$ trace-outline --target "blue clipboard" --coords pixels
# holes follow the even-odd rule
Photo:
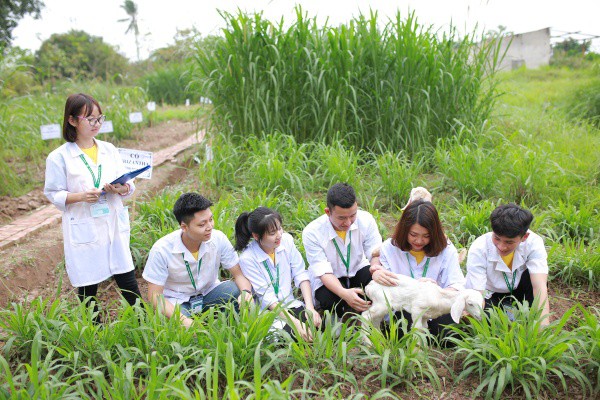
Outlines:
[[[151,168],[151,165],[148,165],[136,170],[128,172],[122,175],[116,179],[109,183],[112,185],[117,184],[123,184],[139,175],[140,174]]]

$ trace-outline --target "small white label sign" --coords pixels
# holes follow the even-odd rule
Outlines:
[[[205,158],[207,162],[210,162],[214,160],[212,146],[208,144],[207,144],[205,148]]]
[[[131,149],[119,148],[118,150],[124,165],[127,171],[133,171],[143,167],[147,165],[153,165],[153,153],[151,152]],[[151,179],[152,172],[153,168],[151,168],[139,175],[138,174],[138,178]]]
[[[188,99],[186,99],[185,104],[185,106],[190,106],[190,100]]]
[[[61,128],[59,124],[51,124],[49,125],[44,125],[40,126],[41,136],[43,140],[46,140],[59,138],[62,136],[62,132]]]
[[[156,109],[156,103],[154,102],[149,102],[148,101],[147,106],[148,111],[155,111]]]
[[[107,119],[101,126],[98,132],[99,133],[110,133],[114,131],[112,121],[108,121]]]
[[[139,123],[143,121],[143,117],[142,112],[133,112],[129,114],[129,119],[130,123]]]

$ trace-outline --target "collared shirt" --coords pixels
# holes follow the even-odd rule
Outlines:
[[[529,230],[529,235],[525,241],[520,243],[515,250],[513,262],[512,271],[505,264],[492,241],[493,232],[486,233],[475,240],[468,251],[467,266],[466,287],[482,291],[487,290],[486,298],[490,298],[493,293],[511,293],[505,281],[504,273],[512,286],[513,272],[515,273],[514,288],[518,286],[523,272],[527,269],[533,274],[548,274],[547,254],[542,238]]]
[[[99,283],[116,274],[122,274],[133,270],[134,266],[130,250],[130,225],[128,209],[123,204],[124,196],[109,193],[102,195],[109,209],[109,213],[99,217],[92,217],[93,204],[85,202],[66,204],[67,194],[87,191],[94,188],[94,178],[81,158],[83,156],[98,180],[100,190],[107,183],[112,181],[126,172],[118,151],[113,144],[100,140],[94,139],[98,150],[97,164],[82,151],[76,143],[70,142],[65,143],[50,153],[47,158],[46,163],[44,194],[63,213],[62,222],[66,268],[71,284],[76,287],[86,286]],[[129,181],[131,191],[126,195],[131,195],[135,189],[134,181]],[[98,171],[101,164],[101,177]]]
[[[344,242],[336,233],[327,215],[323,215],[308,224],[303,231],[302,237],[311,278],[311,285],[313,292],[323,285],[320,277],[325,274],[330,273],[337,277],[355,276],[358,270],[368,265],[373,251],[381,246],[382,238],[378,230],[377,223],[371,214],[362,210],[357,210],[357,220],[352,224]],[[351,245],[351,253],[348,273],[335,247],[333,241],[335,240],[343,256],[347,258],[347,246]]]
[[[287,308],[295,308],[305,305],[300,301],[295,299],[292,288],[292,278],[295,286],[299,288],[302,282],[310,279],[305,267],[304,260],[295,245],[292,236],[288,233],[284,233],[280,244],[275,250],[275,261],[279,268],[279,280],[277,284],[277,270],[271,258],[262,250],[257,242],[252,240],[248,246],[240,255],[240,266],[243,273],[250,281],[261,302],[261,309],[266,309],[271,305],[278,302]],[[278,286],[278,295],[275,294],[274,285],[271,275]],[[264,261],[272,275],[265,269]]]
[[[429,262],[425,277],[435,280],[441,288],[451,287],[459,290],[464,289],[465,279],[459,264],[457,251],[453,244],[449,242],[445,249],[438,255],[434,257],[429,257],[425,256],[419,265],[414,256],[407,251],[404,251],[392,244],[392,239],[390,238],[383,243],[380,254],[380,263],[387,269],[397,274],[411,276],[411,268],[415,279],[421,278],[428,258]]]
[[[189,250],[184,245],[181,238],[182,232],[180,228],[158,240],[151,249],[143,274],[144,279],[149,282],[164,287],[164,297],[174,304],[178,304],[189,301],[190,297],[199,294],[206,295],[220,283],[218,276],[220,265],[227,270],[239,264],[239,258],[227,237],[220,231],[213,229],[211,239],[201,244],[198,254],[198,260],[196,260]],[[192,283],[184,259],[187,261],[194,278],[196,290]],[[201,259],[202,263],[198,273],[198,264]]]

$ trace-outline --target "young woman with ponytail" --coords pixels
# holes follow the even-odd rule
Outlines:
[[[291,235],[283,231],[281,215],[277,211],[264,207],[259,207],[253,211],[242,213],[237,219],[235,229],[235,249],[240,252],[240,266],[244,275],[249,279],[259,299],[262,309],[275,309],[278,305],[283,308],[282,315],[285,321],[290,320],[304,340],[312,340],[309,328],[305,325],[309,319],[316,327],[320,326],[321,318],[314,308],[309,277],[303,258],[295,245]],[[292,286],[292,281],[301,291],[304,303],[294,298]],[[286,324],[284,330],[293,335],[293,328]]]

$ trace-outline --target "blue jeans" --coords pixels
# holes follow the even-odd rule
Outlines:
[[[236,285],[232,280],[222,282],[203,297],[203,304],[202,309],[204,310],[216,306],[222,306],[230,302],[234,302],[236,310],[238,309],[237,299],[240,295],[240,291]],[[180,304],[180,312],[181,314],[189,317],[191,315],[190,311],[191,307],[190,301]]]

